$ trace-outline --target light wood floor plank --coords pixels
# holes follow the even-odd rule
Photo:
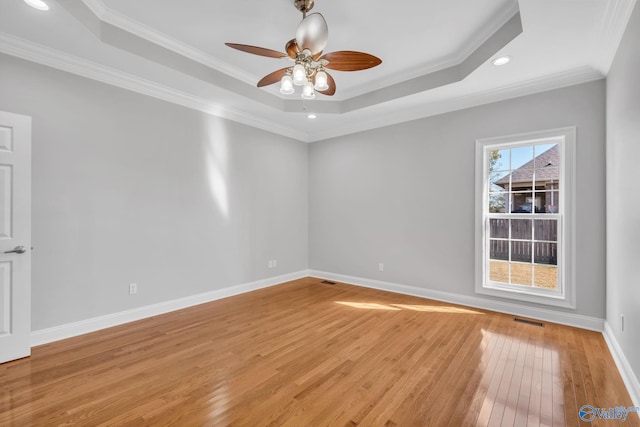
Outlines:
[[[0,365],[0,426],[100,425],[105,426],[173,425],[182,426],[543,426],[579,425],[578,408],[585,404],[606,408],[632,405],[601,334],[548,323],[541,327],[512,321],[513,316],[342,284],[328,285],[311,277],[35,348],[32,357]],[[640,427],[640,419],[633,414],[624,425]],[[591,425],[610,425],[596,419]]]

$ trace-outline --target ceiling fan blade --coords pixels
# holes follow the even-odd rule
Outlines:
[[[261,87],[270,85],[280,81],[282,78],[286,73],[289,68],[289,67],[272,72],[264,77],[257,83],[257,87]]]
[[[381,64],[382,60],[372,55],[366,53],[354,51],[339,51],[328,53],[319,58],[319,61],[325,60],[329,62],[325,65],[325,68],[341,71],[355,71],[368,69]]]
[[[283,53],[273,50],[265,48],[247,45],[232,43],[225,43],[226,46],[245,52],[261,56],[276,58],[287,58],[287,54]]]
[[[296,54],[300,52],[300,50],[297,44],[296,39],[292,39],[286,43],[285,48],[288,55],[291,59],[295,59],[296,55]]]
[[[327,74],[327,83],[329,87],[327,90],[323,91],[318,91],[318,92],[328,96],[332,96],[335,94],[336,90],[336,85],[335,81],[332,76],[328,73],[324,72]]]

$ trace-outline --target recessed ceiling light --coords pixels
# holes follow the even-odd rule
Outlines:
[[[498,66],[505,65],[511,61],[511,57],[507,56],[504,56],[494,59],[492,62],[493,65]]]
[[[49,7],[44,1],[40,0],[24,0],[26,4],[27,4],[32,7],[39,10],[45,11],[49,10]]]
[[[317,117],[317,115],[313,113],[311,113],[307,115],[307,118],[310,119],[316,119]]]

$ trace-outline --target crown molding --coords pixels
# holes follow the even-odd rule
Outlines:
[[[102,19],[107,13],[107,8],[101,0],[82,0],[83,2],[98,18]]]
[[[603,74],[589,66],[585,66],[563,72],[489,90],[453,98],[447,100],[421,104],[420,106],[412,109],[405,109],[394,114],[384,114],[373,116],[369,120],[351,123],[347,126],[333,128],[310,134],[309,142],[317,142],[345,135],[412,121],[441,114],[510,99],[598,80],[604,78]]]
[[[153,43],[221,72],[235,77],[242,81],[251,85],[255,84],[254,78],[243,70],[229,65],[208,54],[189,45],[181,42],[136,20],[107,7],[102,0],[81,0],[99,20]],[[515,1],[484,25],[480,31],[471,37],[453,54],[441,59],[424,64],[400,75],[394,75],[373,82],[365,87],[343,90],[340,99],[346,99],[368,93],[391,85],[400,83],[461,64],[512,18],[519,10],[518,3]]]
[[[85,0],[81,3],[71,3],[71,0],[66,0],[68,9],[77,11],[79,4],[102,25],[97,35],[101,41],[149,60],[176,70],[208,83],[216,85],[283,112],[299,112],[299,101],[284,99],[269,92],[258,91],[245,81],[235,78],[233,72],[219,71],[220,64],[206,65],[207,59],[202,52],[198,52],[185,45],[105,7],[102,0]],[[522,24],[516,2],[510,7],[503,11],[474,39],[474,43],[461,52],[456,60],[465,57],[456,65],[399,82],[393,85],[371,90],[361,95],[345,99],[327,102],[311,101],[307,105],[313,109],[317,107],[327,114],[338,114],[350,112],[461,81],[518,36],[522,31]],[[87,14],[75,14],[88,28],[96,24],[87,21]],[[214,70],[219,76],[213,75],[206,70]],[[156,47],[166,50],[166,54],[158,51]]]
[[[603,57],[599,64],[600,72],[607,74],[612,63],[627,26],[629,20],[636,4],[636,0],[606,0],[606,8],[602,19],[600,33],[601,33],[600,40]]]
[[[200,50],[169,36],[125,15],[107,7],[101,0],[82,0],[83,2],[100,21],[107,23],[127,32],[167,49],[220,72],[231,75],[240,80],[253,86],[255,83],[254,78],[240,68],[233,67]]]
[[[367,120],[351,121],[346,126],[327,128],[320,132],[307,134],[238,110],[219,106],[203,98],[167,87],[145,79],[41,45],[4,33],[0,33],[0,52],[142,94],[150,96],[200,111],[304,142],[316,142],[332,138],[410,121],[458,110],[596,80],[604,77],[601,73],[590,67],[582,67],[564,72],[490,90],[446,100],[422,104],[418,108],[402,110],[394,114],[383,114],[374,116]]]
[[[349,89],[341,89],[342,95],[342,99],[346,99],[357,96],[429,74],[459,65],[464,61],[484,44],[519,12],[519,7],[517,1],[513,1],[510,7],[504,9],[490,21],[485,24],[479,32],[473,35],[461,45],[456,52],[443,58],[428,62],[414,68],[410,71],[398,75],[394,75],[371,82],[364,87]]]
[[[4,33],[0,33],[0,52],[87,78],[159,99],[233,121],[305,142],[309,141],[307,134],[236,109],[225,107],[206,99],[156,83],[152,81],[91,61]]]

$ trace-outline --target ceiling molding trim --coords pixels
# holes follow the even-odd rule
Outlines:
[[[101,0],[82,0],[85,5],[89,8],[94,15],[100,19],[104,17],[107,12],[107,8]]]
[[[629,20],[636,4],[636,0],[606,0],[606,9],[602,19],[601,30],[601,48],[605,58],[600,64],[601,72],[607,74],[612,63],[627,26]]]
[[[374,91],[343,101],[343,111],[348,112],[357,110],[385,102],[427,91],[463,80],[519,36],[523,31],[521,18],[519,12],[515,14],[459,64],[449,68],[441,70]]]
[[[203,98],[162,85],[143,78],[72,55],[4,33],[0,33],[0,52],[23,59],[121,88],[152,97],[233,121],[291,138],[304,142],[310,142],[306,134],[233,108],[225,107]]]
[[[195,51],[191,47],[177,41],[121,14],[109,10],[101,0],[84,0],[80,4],[65,0],[71,10],[81,4],[89,14],[93,9],[101,15],[92,15],[102,23],[99,32],[99,38],[103,42],[191,76],[205,82],[223,86],[230,91],[284,112],[299,112],[299,102],[274,95],[267,91],[258,91],[244,80],[233,77],[233,73],[222,71],[214,64],[204,64],[204,53]],[[329,114],[340,114],[357,110],[457,82],[463,79],[503,48],[522,32],[522,23],[517,4],[512,2],[512,7],[505,10],[488,26],[460,56],[465,58],[457,65],[446,68],[354,97],[322,104],[318,100],[307,103],[313,108],[323,106],[323,112]],[[88,18],[82,14],[75,16],[82,21]],[[220,74],[216,77],[207,71],[207,68]]]
[[[245,71],[236,67],[232,67],[210,55],[190,45],[181,42],[171,37],[125,15],[111,9],[104,5],[103,0],[81,0],[96,16],[100,20],[164,48],[221,72],[235,77],[242,81],[251,85],[256,85],[253,77],[248,75]]]
[[[327,129],[309,135],[310,142],[317,142],[346,135],[421,119],[437,115],[501,101],[534,94],[603,79],[604,75],[591,67],[585,66],[564,72],[533,79],[527,81],[477,93],[461,96],[443,101],[437,101],[423,104],[416,108],[399,111],[392,115],[386,114],[373,116],[369,119],[338,128]]]
[[[459,65],[464,61],[484,44],[520,11],[518,3],[514,1],[511,6],[502,10],[490,21],[485,24],[479,32],[473,35],[464,43],[457,52],[440,59],[426,63],[414,68],[409,72],[394,75],[374,81],[369,84],[365,87],[356,88],[348,90],[342,89],[342,98],[347,99],[410,80],[445,69]]]
[[[298,102],[280,97],[267,91],[256,91],[250,78],[235,79],[238,72],[231,67],[219,64],[206,54],[106,7],[101,0],[82,0],[88,11],[98,11],[95,17],[103,23],[99,39],[103,42],[187,74],[204,81],[216,84],[207,73],[199,72],[195,74],[192,66],[184,61],[191,61],[210,68],[226,76],[252,87],[254,92],[247,92],[248,88],[225,84],[226,89],[284,112],[298,111]],[[376,90],[371,90],[359,96],[334,101],[324,107],[324,113],[337,114],[357,110],[381,103],[460,81],[515,38],[523,31],[518,5],[515,1],[511,7],[504,10],[467,44],[465,49],[454,58],[459,64],[429,73]],[[153,49],[135,49],[139,45],[134,38],[164,49],[176,57],[167,59],[161,56]],[[123,33],[116,34],[109,30],[108,25]],[[310,107],[318,101],[310,101]]]

